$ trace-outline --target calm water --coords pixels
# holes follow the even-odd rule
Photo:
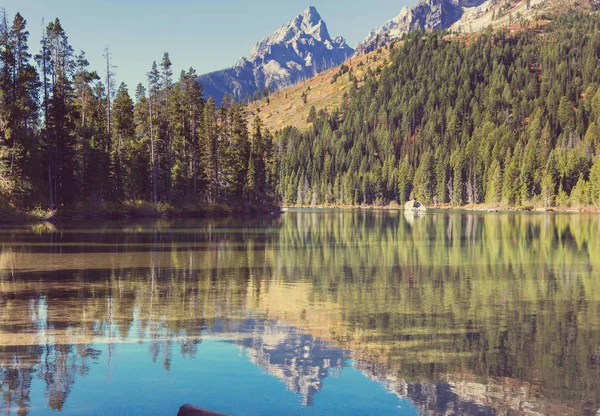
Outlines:
[[[233,415],[393,414],[397,415],[442,414],[487,415],[509,414],[600,415],[600,215],[432,213],[416,217],[394,212],[332,211],[294,211],[275,218],[240,220],[173,221],[20,226],[0,228],[0,412],[8,414],[142,414],[175,415],[180,405],[190,403]]]

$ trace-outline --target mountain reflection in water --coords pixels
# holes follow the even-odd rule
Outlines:
[[[93,224],[58,226],[11,227],[0,230],[0,405],[4,413],[84,412],[77,404],[88,401],[92,412],[102,414],[104,406],[125,410],[151,393],[157,414],[164,413],[161,403],[193,401],[176,387],[178,379],[191,383],[208,366],[215,364],[211,378],[232,384],[249,360],[264,376],[244,372],[258,384],[240,392],[235,400],[259,401],[291,414],[322,414],[339,407],[339,413],[351,413],[372,401],[378,412],[445,414],[596,414],[600,406],[600,273],[600,217],[594,215],[435,213],[408,219],[401,213],[350,211],[294,211],[280,217],[255,220],[219,220]],[[140,382],[127,396],[103,401],[103,389]],[[223,398],[232,392],[218,390],[215,380],[213,410],[235,412]],[[343,377],[359,372],[381,390]],[[231,361],[236,352],[224,349],[226,344],[242,350],[243,361]],[[169,380],[160,382],[148,374],[158,368]],[[252,387],[264,390],[264,398],[249,393]],[[335,403],[324,403],[337,394],[345,398]],[[297,397],[292,400],[283,396],[286,389]],[[268,384],[277,378],[279,387]],[[256,407],[247,414],[261,413]]]

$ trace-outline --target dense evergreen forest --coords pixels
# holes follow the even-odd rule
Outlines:
[[[144,207],[167,211],[176,206],[199,212],[206,209],[250,211],[274,206],[281,200],[288,205],[384,205],[416,198],[427,204],[566,207],[598,206],[600,200],[600,20],[596,13],[571,13],[512,30],[490,31],[470,36],[416,32],[408,34],[380,71],[369,71],[359,80],[350,70],[339,75],[355,78],[341,108],[330,111],[311,111],[309,129],[286,128],[272,137],[257,117],[249,129],[245,106],[225,97],[220,108],[211,99],[205,100],[193,68],[174,78],[168,52],[132,94],[123,83],[117,89],[109,50],[105,51],[106,67],[101,74],[91,70],[83,52],[76,55],[58,18],[46,26],[37,54],[30,53],[25,19],[18,13],[10,24],[5,15],[0,24],[0,192],[2,209],[39,207],[55,210],[121,211],[123,207],[142,212]]]
[[[481,203],[499,206],[577,207],[600,204],[600,20],[597,14],[572,12],[549,21],[541,20],[515,30],[490,31],[470,36],[416,32],[408,34],[379,74],[370,72],[362,79],[357,79],[342,108],[328,113],[311,111],[312,126],[306,131],[289,128],[279,132],[276,140],[279,178],[278,191],[286,204],[341,204],[345,205],[403,203],[413,197],[427,204],[450,204],[454,206]]]
[[[75,53],[59,20],[52,21],[45,29],[38,53],[33,56],[29,48],[26,20],[18,13],[10,25],[5,15],[0,24],[0,190],[2,209],[39,207],[54,210],[70,210],[83,207],[103,211],[120,210],[125,205],[132,209],[149,205],[167,210],[174,205],[225,210],[248,211],[272,207],[276,203],[272,140],[257,118],[249,131],[244,107],[226,98],[218,109],[212,99],[205,100],[194,69],[182,73],[177,81],[173,78],[172,64],[166,52],[160,64],[154,63],[144,83],[136,87],[133,100],[126,84],[116,88],[110,52],[105,53],[106,67],[101,76],[90,69],[84,53]]]

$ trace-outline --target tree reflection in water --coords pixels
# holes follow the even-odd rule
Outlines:
[[[521,412],[595,414],[600,404],[600,293],[596,289],[600,273],[600,218],[590,215],[435,213],[408,219],[397,213],[353,211],[302,211],[260,220],[217,220],[123,224],[88,224],[62,227],[43,226],[6,228],[0,232],[0,390],[4,412],[28,413],[34,380],[43,381],[47,408],[62,410],[74,385],[104,355],[110,367],[112,352],[131,343],[147,343],[150,358],[169,372],[174,354],[194,358],[204,336],[217,336],[243,348],[250,360],[298,394],[309,407],[325,378],[343,370],[350,357],[355,368],[400,396],[410,398],[419,408],[433,413],[482,414]]]

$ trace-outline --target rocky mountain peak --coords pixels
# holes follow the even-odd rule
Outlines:
[[[280,27],[279,29],[264,39],[256,44],[246,59],[251,62],[270,53],[273,47],[279,45],[289,45],[297,43],[301,40],[305,43],[310,43],[315,44],[321,42],[332,42],[330,37],[326,24],[314,6],[310,6],[296,17]]]
[[[310,6],[302,12],[297,18],[301,18],[306,25],[309,26],[315,26],[322,22],[322,19],[315,6]]]
[[[261,91],[268,85],[272,90],[286,87],[313,76],[317,73],[340,64],[355,52],[342,37],[331,38],[325,22],[314,6],[310,6],[301,13],[255,45],[248,55],[240,59],[232,68],[201,76],[198,80],[205,86],[205,93],[219,100],[225,93],[234,95],[238,100],[242,100],[256,91]]]
[[[494,0],[419,0],[411,9],[403,8],[400,14],[386,22],[383,26],[376,28],[369,32],[365,40],[357,46],[357,52],[362,53],[369,52],[400,38],[405,34],[414,30],[441,30],[449,28],[455,23],[460,20],[463,15],[469,13],[469,9],[475,9]]]

